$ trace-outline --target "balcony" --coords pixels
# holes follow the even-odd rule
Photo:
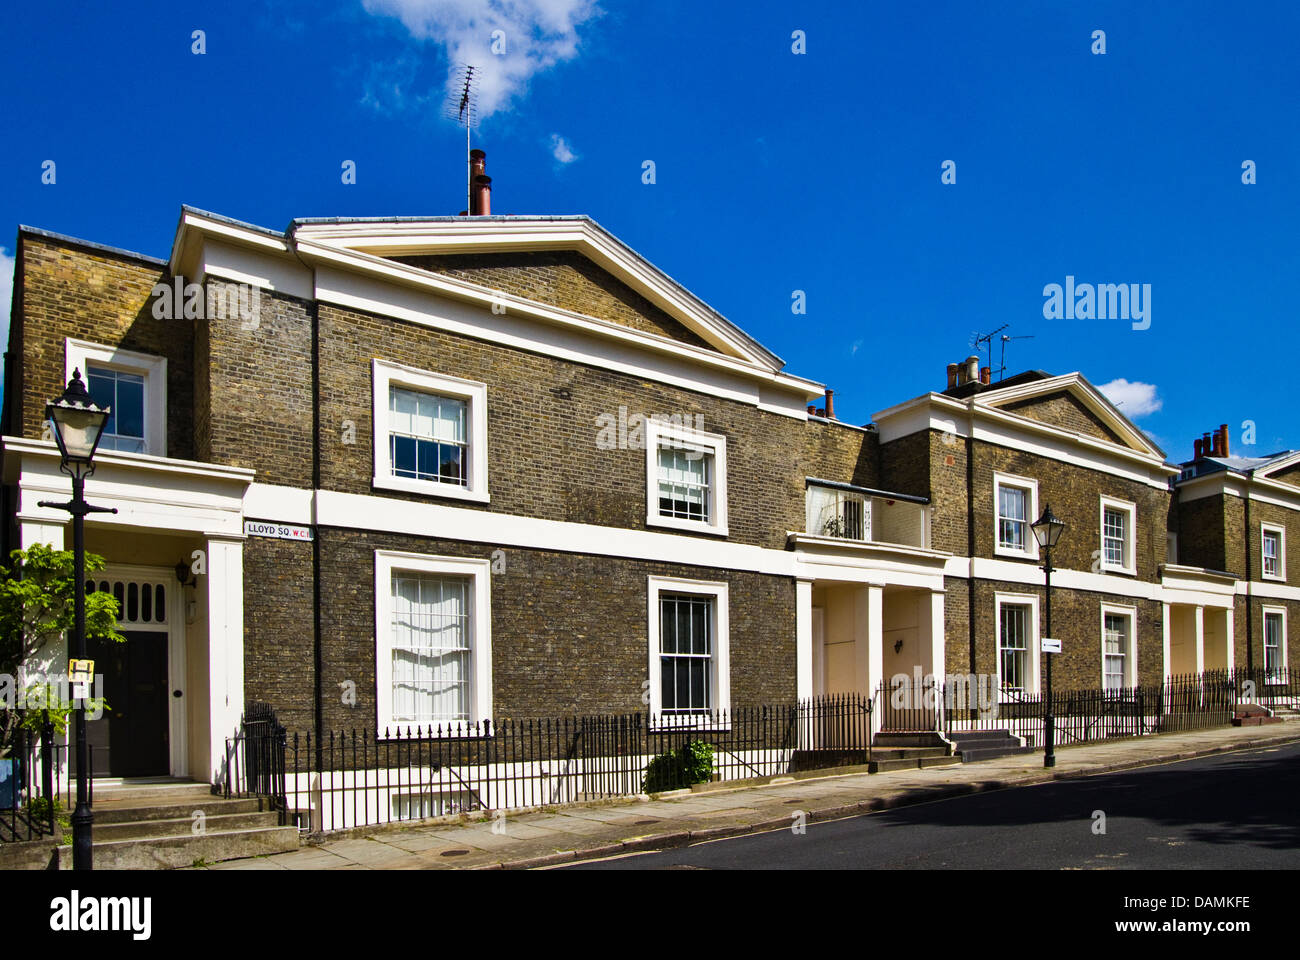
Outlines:
[[[861,543],[884,544],[924,550],[930,550],[930,508],[928,499],[846,484],[808,478],[807,483],[805,536]]]

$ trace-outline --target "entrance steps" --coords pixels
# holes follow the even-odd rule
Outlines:
[[[300,843],[296,826],[281,826],[278,813],[269,809],[265,798],[226,799],[213,793],[208,784],[170,780],[96,782],[92,796],[94,865],[96,869],[164,869],[297,850]],[[66,845],[60,848],[60,869],[70,869],[72,848]]]
[[[1258,726],[1284,722],[1283,717],[1276,715],[1276,711],[1271,711],[1259,704],[1245,703],[1235,706],[1231,724],[1236,727],[1251,726]]]
[[[1034,747],[1025,745],[1021,738],[1015,736],[1006,730],[984,730],[980,731],[950,732],[947,736],[953,745],[954,753],[961,757],[962,762],[967,763],[1024,753],[1034,753]]]
[[[923,731],[881,732],[874,736],[869,770],[873,773],[959,764],[962,758],[952,755],[949,743],[936,732]]]

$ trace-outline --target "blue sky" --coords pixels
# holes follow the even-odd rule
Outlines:
[[[750,3],[414,0],[170,3],[10,5],[0,46],[9,81],[0,164],[0,277],[7,277],[19,222],[165,257],[182,202],[276,229],[298,216],[451,215],[464,208],[464,133],[443,117],[449,61],[474,60],[486,75],[476,144],[487,150],[495,213],[589,215],[783,357],[789,370],[832,385],[841,418],[862,424],[883,407],[944,384],[946,363],[969,355],[972,334],[1010,324],[1009,373],[1031,367],[1138,385],[1110,391],[1175,460],[1190,457],[1193,436],[1228,422],[1236,452],[1260,454],[1300,446],[1293,394],[1300,171],[1295,44],[1300,12],[1293,3],[1105,2]],[[1119,319],[1044,320],[1044,285],[1076,282],[1151,284],[1150,328]],[[807,314],[791,313],[793,291],[805,291]],[[357,183],[342,184],[343,161],[356,162]],[[505,56],[490,52],[494,29],[504,31]],[[43,161],[55,160],[55,184],[42,184]],[[956,183],[940,182],[945,160],[956,163]],[[1254,161],[1257,183],[1242,184],[1243,162]],[[1256,424],[1255,446],[1242,445],[1245,420]],[[792,53],[793,31],[805,32],[806,54]],[[193,54],[193,30],[204,30],[206,53]],[[655,162],[656,183],[642,183],[643,161]],[[1105,31],[1105,54],[1093,54],[1093,31]]]

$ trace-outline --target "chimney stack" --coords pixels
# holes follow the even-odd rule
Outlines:
[[[828,388],[825,392],[825,406],[826,416],[831,419],[835,419],[833,401],[834,391]]]
[[[485,174],[485,164],[486,156],[484,151],[480,149],[473,149],[470,153],[471,177],[471,188],[470,195],[471,207],[469,213],[473,216],[486,216],[491,214],[491,178]]]

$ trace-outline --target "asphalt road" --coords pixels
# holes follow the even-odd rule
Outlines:
[[[831,822],[808,824],[802,836],[788,830],[701,844],[662,852],[576,864],[567,869],[604,870],[689,869],[1295,869],[1300,868],[1300,748],[1298,744],[1154,766],[1128,772],[987,793]],[[1095,832],[1095,810],[1104,814],[1105,833]]]

